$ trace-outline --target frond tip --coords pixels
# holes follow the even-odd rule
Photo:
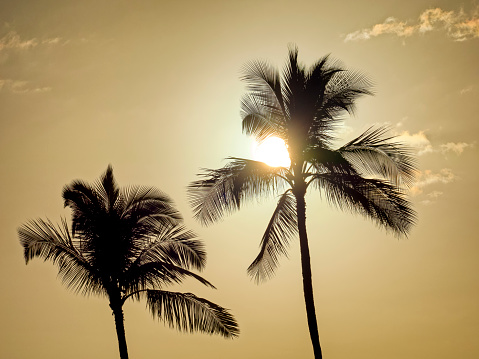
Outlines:
[[[395,186],[386,181],[375,179],[369,179],[356,175],[345,176],[332,173],[316,174],[313,182],[324,195],[329,202],[334,205],[343,210],[348,210],[353,213],[358,213],[370,218],[380,226],[391,231],[399,236],[407,236],[410,229],[416,220],[416,213],[412,208],[404,193]]]
[[[186,331],[193,332],[198,331],[210,334],[218,334],[228,338],[233,338],[239,336],[239,327],[233,316],[224,308],[203,298],[198,297],[191,293],[185,293],[171,292],[159,290],[147,290],[147,305],[154,316],[168,324],[170,327],[174,327],[181,331]]]

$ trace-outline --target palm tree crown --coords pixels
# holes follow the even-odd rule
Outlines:
[[[281,75],[275,68],[262,61],[251,62],[245,66],[243,79],[247,84],[247,93],[241,101],[243,132],[261,142],[272,135],[285,140],[292,164],[288,167],[271,167],[261,162],[246,159],[230,157],[228,162],[223,168],[206,170],[198,176],[202,177],[189,185],[190,198],[196,218],[206,226],[222,218],[224,214],[239,209],[244,201],[253,197],[281,193],[277,206],[262,238],[260,252],[248,269],[248,273],[258,281],[271,277],[278,265],[279,258],[287,252],[289,240],[299,234],[305,299],[312,342],[316,358],[321,358],[312,290],[309,250],[305,222],[305,193],[311,188],[318,190],[321,198],[342,209],[365,215],[381,226],[399,235],[406,235],[415,220],[415,213],[406,199],[405,190],[413,180],[416,169],[415,160],[408,148],[387,135],[387,128],[369,129],[361,135],[341,147],[334,146],[338,139],[336,133],[346,116],[354,112],[356,99],[365,95],[372,95],[371,84],[367,77],[358,72],[345,70],[340,64],[325,56],[308,69],[298,62],[298,50],[291,47],[287,63]]]
[[[195,295],[165,291],[164,287],[173,283],[179,283],[185,278],[193,278],[205,285],[214,288],[210,282],[190,270],[202,270],[206,262],[206,254],[203,246],[194,233],[183,228],[181,215],[173,206],[172,201],[162,192],[153,188],[134,186],[120,189],[115,181],[110,165],[98,183],[91,185],[78,180],[63,188],[64,205],[72,210],[72,224],[70,230],[65,219],[59,227],[47,220],[35,220],[19,228],[19,235],[27,264],[33,257],[39,257],[57,264],[60,276],[64,283],[76,292],[87,294],[94,293],[108,298],[115,317],[121,357],[128,358],[124,331],[122,306],[127,299],[145,299],[153,315],[180,330],[201,331],[233,338],[239,333],[236,321],[226,309]]]

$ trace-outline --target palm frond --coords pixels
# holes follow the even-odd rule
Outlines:
[[[173,226],[171,225],[158,228],[154,240],[148,241],[143,240],[143,247],[135,260],[130,267],[133,267],[150,262],[167,262],[187,269],[194,268],[199,270],[203,269],[206,263],[206,254],[203,243],[195,237],[198,236],[192,231],[186,230],[184,226]]]
[[[284,122],[281,109],[273,104],[267,102],[267,99],[262,99],[260,95],[254,94],[248,94],[242,98],[241,105],[242,128],[244,133],[253,137],[260,142],[270,136],[284,137]]]
[[[100,179],[96,186],[96,190],[108,210],[108,211],[112,211],[115,206],[118,199],[119,193],[119,189],[115,179],[113,175],[113,169],[111,165],[108,165],[107,169]]]
[[[61,226],[56,227],[51,221],[39,219],[35,221],[31,221],[18,229],[18,233],[20,242],[24,249],[24,256],[27,264],[32,259],[36,257],[42,258],[45,261],[51,261],[58,266],[59,271],[59,275],[65,285],[74,291],[86,294],[94,293],[99,294],[105,294],[100,276],[92,267],[90,263],[84,258],[79,250],[79,243],[72,240],[66,221],[63,218]]]
[[[410,186],[414,181],[417,170],[417,165],[416,160],[412,153],[412,149],[401,143],[392,141],[396,137],[392,136],[387,136],[388,127],[382,127],[375,129],[370,128],[356,138],[337,150],[361,172],[372,175],[379,175],[397,185],[403,185]]]
[[[335,73],[327,84],[325,91],[326,96],[323,102],[319,117],[321,117],[333,119],[341,114],[341,112],[345,111],[350,114],[354,114],[355,110],[355,104],[356,100],[365,95],[373,95],[372,86],[372,82],[368,76],[358,71],[344,70]]]
[[[64,200],[64,207],[69,207],[72,211],[72,233],[74,237],[77,230],[81,231],[85,229],[89,228],[89,223],[95,218],[106,211],[105,205],[95,189],[91,186],[83,181],[78,180],[71,183],[71,184],[64,187],[62,195]]]
[[[182,217],[178,210],[174,206],[173,201],[163,192],[153,187],[133,186],[128,186],[121,193],[121,197],[124,198],[124,205],[122,211],[122,217],[128,216],[136,218],[139,222],[147,218],[162,218],[166,220],[165,224],[170,222],[175,224],[182,221]]]
[[[287,256],[287,248],[289,243],[289,239],[298,233],[296,206],[296,202],[295,198],[291,192],[291,190],[287,190],[280,198],[272,217],[262,238],[260,252],[253,262],[248,268],[248,274],[253,277],[256,282],[271,278],[274,274],[276,268],[277,268],[280,256]]]
[[[319,188],[326,199],[332,204],[343,210],[347,210],[364,215],[386,229],[391,230],[398,235],[407,235],[411,227],[415,222],[416,218],[416,214],[407,200],[405,194],[399,190],[397,186],[381,180],[364,178],[358,175],[349,175],[332,173],[314,174],[312,182]]]
[[[125,293],[133,293],[143,290],[160,288],[170,284],[180,284],[184,279],[189,278],[195,279],[204,285],[214,289],[216,287],[204,278],[186,269],[168,262],[162,262],[145,259],[145,261],[129,268],[122,276],[120,285]]]
[[[219,220],[226,214],[239,209],[244,200],[257,196],[270,194],[281,188],[285,181],[285,176],[287,169],[280,167],[271,167],[262,162],[237,158],[229,158],[230,162],[222,168],[215,170],[207,169],[198,176],[205,178],[204,179],[192,182],[188,187],[188,191],[190,202],[193,208],[194,215],[203,225],[208,225]]]
[[[247,83],[247,91],[251,93],[258,94],[269,99],[267,102],[273,104],[273,106],[281,109],[284,114],[284,106],[282,96],[281,82],[279,72],[274,67],[263,61],[252,61],[243,66],[241,79]]]
[[[164,258],[169,260],[173,263],[187,269],[194,268],[198,270],[202,270],[206,264],[206,252],[203,243],[198,239],[196,234],[192,231],[187,229],[183,226],[176,226],[169,229],[165,228],[163,232],[156,238],[154,249],[146,255],[154,257],[153,252],[160,254]]]
[[[318,174],[325,173],[333,173],[337,175],[341,174],[352,175],[356,175],[358,174],[356,170],[353,166],[348,160],[344,158],[341,152],[327,149],[322,147],[317,146],[315,147],[309,147],[304,153],[304,160],[312,164],[314,168],[314,172]],[[307,174],[311,176],[311,173]]]
[[[233,338],[239,336],[239,328],[237,322],[227,309],[205,299],[198,297],[191,293],[183,293],[154,290],[147,290],[147,304],[150,309],[153,316],[163,321],[171,327],[181,331],[198,332],[196,331],[212,334],[219,334],[227,338]]]
[[[306,79],[306,67],[298,62],[298,47],[291,45],[293,46],[289,46],[288,59],[283,71],[282,82],[282,95],[284,103],[285,111],[289,120],[294,121],[305,121],[302,113],[304,110],[301,105],[305,89]]]

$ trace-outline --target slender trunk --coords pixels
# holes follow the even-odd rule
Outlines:
[[[322,355],[319,337],[313,293],[311,268],[309,248],[306,227],[306,210],[304,194],[296,194],[298,226],[300,243],[301,260],[303,281],[303,287],[306,309],[308,323],[311,340],[313,347],[314,355],[316,359],[321,359]]]
[[[113,302],[111,300],[110,306],[112,309],[115,320],[115,323],[118,340],[119,349],[120,357],[122,359],[128,359],[128,355],[124,325],[124,317],[122,308],[121,301],[117,301]]]

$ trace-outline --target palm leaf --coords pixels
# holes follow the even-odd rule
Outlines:
[[[239,328],[237,323],[233,316],[224,308],[203,298],[198,297],[191,293],[183,293],[154,290],[147,290],[147,304],[154,316],[166,323],[171,327],[183,331],[195,332],[198,331],[210,334],[219,334],[230,339],[239,335]]]
[[[417,170],[417,164],[415,159],[412,154],[412,150],[403,144],[396,142],[392,142],[395,136],[386,136],[389,129],[386,126],[375,129],[370,128],[362,134],[337,150],[357,168],[362,173],[373,175],[378,175],[398,185],[403,185],[410,186],[414,181]]]
[[[283,71],[282,82],[282,95],[284,103],[285,111],[289,120],[293,121],[302,120],[301,116],[296,116],[298,111],[302,109],[298,101],[300,101],[305,89],[306,75],[306,71],[304,66],[298,62],[298,48],[295,46],[289,46],[288,59]]]
[[[254,94],[260,94],[265,97],[269,98],[268,103],[271,103],[275,108],[280,108],[283,114],[285,110],[282,95],[282,90],[279,72],[274,67],[263,61],[251,61],[246,64],[243,69],[243,74],[241,79],[247,83],[247,91]]]
[[[327,84],[325,91],[326,95],[322,104],[321,111],[318,113],[323,115],[319,116],[333,120],[339,116],[344,111],[350,114],[354,114],[355,110],[355,103],[357,99],[365,95],[373,95],[372,88],[372,82],[368,77],[368,76],[358,71],[344,70],[335,73]]]
[[[101,278],[88,261],[84,258],[79,250],[79,246],[78,242],[72,240],[66,221],[62,219],[62,225],[57,227],[50,221],[40,220],[30,222],[20,227],[18,231],[20,242],[24,249],[24,256],[27,264],[32,259],[36,257],[42,258],[45,261],[51,261],[59,267],[59,274],[64,284],[75,292],[105,294],[102,285]]]
[[[319,188],[326,199],[332,204],[343,210],[347,210],[367,216],[381,226],[392,231],[398,235],[407,235],[410,228],[415,222],[416,214],[408,202],[404,193],[399,190],[396,186],[381,180],[364,178],[358,175],[349,175],[332,173],[314,174],[312,181]]]
[[[90,227],[90,223],[96,218],[106,211],[104,203],[94,188],[88,184],[82,181],[74,181],[69,185],[64,187],[63,191],[64,207],[69,207],[72,211],[72,234],[74,237],[77,230],[81,231],[86,230]]]
[[[287,256],[287,249],[290,238],[298,233],[296,206],[296,200],[289,189],[280,198],[276,208],[264,234],[261,241],[261,248],[259,254],[248,268],[248,274],[254,278],[256,282],[271,278],[274,274],[276,268],[277,268],[280,256]]]
[[[113,175],[113,169],[111,165],[108,165],[107,169],[95,186],[97,193],[100,197],[105,205],[105,207],[109,212],[113,210],[117,202],[119,195],[119,189],[115,179]]]
[[[214,285],[202,277],[186,269],[168,262],[162,262],[150,260],[145,260],[145,261],[129,268],[122,276],[120,285],[125,293],[129,293],[129,295],[142,290],[160,288],[166,285],[173,284],[180,284],[184,279],[189,278],[195,279],[204,285],[214,289]]]
[[[203,243],[198,240],[194,232],[186,230],[184,226],[174,226],[170,225],[157,229],[155,238],[151,241],[142,240],[143,247],[136,258],[131,267],[149,262],[166,262],[183,267],[187,269],[194,268],[199,270],[203,269],[206,263],[206,254]]]
[[[237,158],[229,158],[230,162],[222,168],[215,170],[206,169],[200,176],[205,179],[192,182],[188,187],[188,191],[190,202],[193,208],[195,218],[205,225],[210,224],[221,219],[223,215],[239,209],[244,200],[257,196],[268,195],[277,190],[279,190],[286,180],[285,176],[288,169],[280,167],[271,167],[262,162]]]
[[[182,219],[182,217],[178,210],[173,206],[173,201],[164,193],[156,188],[137,186],[129,186],[122,191],[121,196],[124,200],[124,204],[121,212],[122,218],[127,216],[135,218],[139,222],[149,219],[156,218],[168,223],[178,224]]]
[[[243,132],[248,135],[250,135],[260,142],[271,136],[283,137],[285,132],[283,122],[284,121],[282,116],[281,109],[265,102],[258,98],[260,96],[251,94],[243,97],[241,103],[241,116],[243,119],[242,124]]]
[[[331,150],[317,146],[311,147],[306,150],[304,156],[304,160],[312,164],[314,169],[315,173],[319,174],[323,173],[327,173],[344,174],[348,175],[352,174],[355,175],[358,173],[351,163],[344,158],[341,152],[337,151]],[[311,176],[311,173],[307,174]]]

